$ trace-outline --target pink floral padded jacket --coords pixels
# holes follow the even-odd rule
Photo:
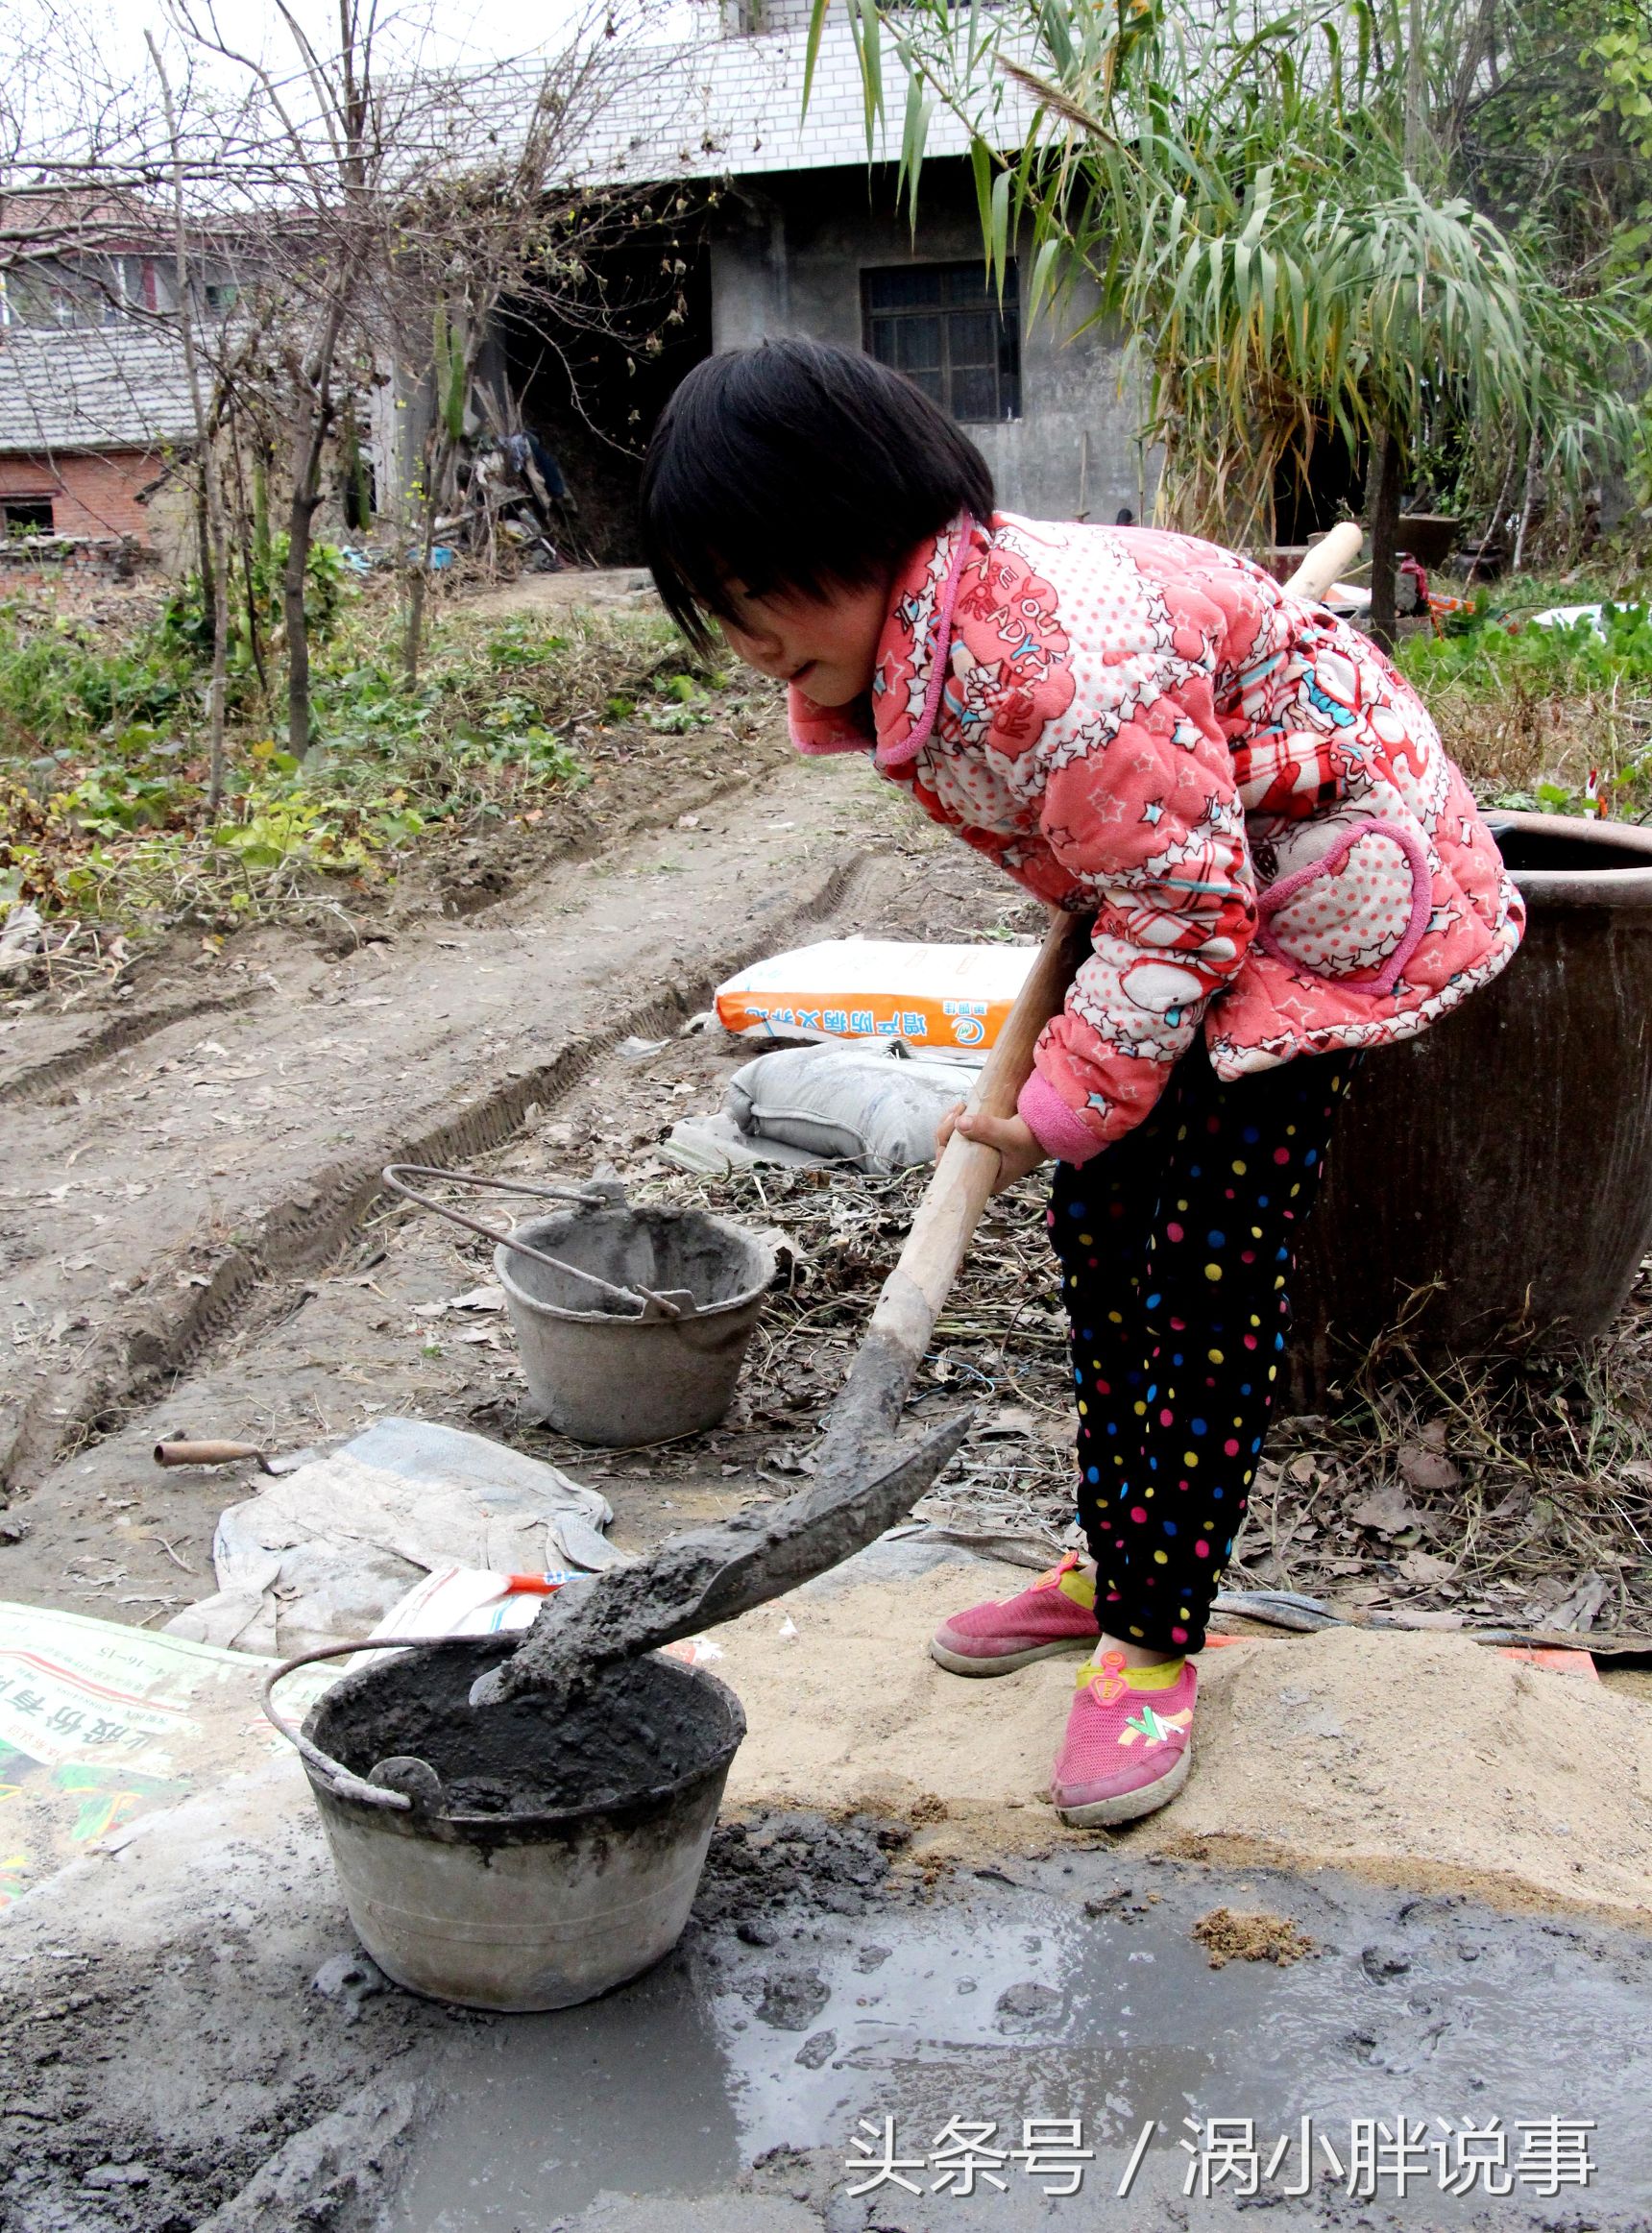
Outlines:
[[[1092,953],[1041,1041],[1019,1111],[1052,1154],[1081,1163],[1143,1119],[1202,1026],[1216,1073],[1228,1080],[1305,1054],[1385,1044],[1419,1032],[1500,971],[1519,944],[1524,910],[1472,798],[1416,695],[1371,643],[1323,610],[1291,597],[1251,562],[1192,538],[1157,531],[1037,522],[999,513],[988,526],[962,520],[919,551],[895,588],[868,702],[833,711],[791,691],[792,740],[807,753],[874,748],[876,767],[1040,898],[1095,913]]]

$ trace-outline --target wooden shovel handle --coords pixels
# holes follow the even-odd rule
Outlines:
[[[834,1407],[818,1467],[824,1493],[871,1474],[877,1450],[892,1433],[985,1202],[998,1179],[998,1151],[954,1132],[937,1164],[897,1264],[885,1283],[862,1346]],[[1088,947],[1090,918],[1063,913],[1055,921],[993,1046],[967,1104],[971,1109],[1000,1117],[1013,1115],[1021,1088],[1031,1074],[1034,1048],[1045,1024],[1059,1011],[1074,975]]]
[[[1363,545],[1363,530],[1357,522],[1343,522],[1332,527],[1307,554],[1283,586],[1287,592],[1308,601],[1320,601],[1341,573],[1358,560]]]
[[[898,1265],[874,1314],[873,1324],[898,1306],[891,1294],[897,1282],[916,1289],[929,1306],[931,1325],[944,1304],[980,1215],[999,1177],[998,1151],[954,1131],[919,1207]],[[1035,1045],[1046,1024],[1059,1012],[1077,969],[1088,948],[1091,917],[1064,913],[1056,920],[1002,1028],[966,1104],[971,1111],[998,1118],[1013,1117],[1021,1091],[1032,1073]]]
[[[163,1468],[189,1466],[209,1467],[248,1459],[255,1460],[265,1472],[273,1471],[260,1446],[244,1442],[226,1440],[163,1440],[154,1446],[153,1461]]]

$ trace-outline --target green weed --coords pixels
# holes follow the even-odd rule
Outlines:
[[[1567,624],[1535,625],[1494,608],[1483,597],[1470,614],[1447,616],[1438,636],[1414,634],[1400,647],[1399,666],[1427,697],[1456,687],[1495,698],[1517,684],[1573,697],[1625,684],[1652,688],[1652,612],[1645,605],[1602,604],[1598,624],[1588,616]]]
[[[1488,595],[1470,613],[1448,617],[1439,635],[1414,634],[1401,643],[1397,663],[1426,703],[1447,745],[1488,802],[1508,809],[1634,817],[1652,809],[1652,616],[1645,605],[1603,604],[1599,625],[1588,617],[1567,625],[1536,626],[1518,613],[1499,611]],[[1552,601],[1582,602],[1575,588]]]
[[[255,616],[260,646],[267,646],[284,622],[284,577],[291,539],[283,532],[274,538],[266,554],[253,559],[247,574],[231,570],[226,608],[229,664],[232,702],[243,695],[256,669],[252,632]],[[346,564],[335,546],[314,543],[306,559],[304,607],[312,652],[333,638],[352,590]],[[211,659],[212,634],[198,572],[187,576],[163,609],[157,630],[158,642],[205,667]]]
[[[533,614],[486,622],[450,608],[434,615],[421,682],[408,690],[401,675],[400,609],[392,597],[357,590],[331,550],[320,546],[311,566],[316,745],[302,765],[269,740],[279,710],[264,703],[243,625],[233,626],[227,797],[215,814],[206,803],[203,620],[197,585],[185,584],[150,625],[121,643],[97,628],[0,606],[0,910],[14,899],[128,928],[188,919],[220,926],[277,914],[324,879],[383,884],[415,847],[439,834],[520,817],[537,823],[545,801],[589,781],[587,747],[621,721],[672,733],[707,724],[717,710],[680,640],[663,619],[576,615],[553,627]],[[274,628],[283,553],[276,549],[260,591]]]
[[[36,759],[61,748],[78,749],[100,737],[122,745],[128,730],[158,732],[179,721],[200,718],[200,697],[194,666],[185,654],[152,636],[111,650],[88,623],[60,619],[42,627],[22,622],[16,605],[0,605],[0,758]]]

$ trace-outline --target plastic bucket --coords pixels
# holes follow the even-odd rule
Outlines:
[[[727,1411],[775,1263],[766,1242],[735,1223],[694,1209],[614,1206],[576,1208],[522,1223],[512,1237],[587,1270],[617,1286],[691,1293],[694,1305],[675,1318],[592,1309],[592,1286],[502,1244],[495,1252],[496,1274],[504,1293],[531,1398],[550,1427],[585,1444],[628,1448],[716,1425]]]
[[[314,1705],[302,1727],[304,1762],[352,1926],[373,1960],[396,1982],[428,1998],[508,2013],[558,2008],[588,2000],[652,1966],[681,1936],[698,1885],[729,1767],[746,1728],[737,1696],[709,1674],[660,1655],[644,1657],[605,1674],[599,1694],[604,1757],[595,1763],[549,1705],[531,1696],[477,1710],[467,1703],[471,1684],[519,1640],[487,1637],[418,1646],[343,1678]],[[428,1809],[361,1782],[384,1757],[412,1754],[456,1788]]]

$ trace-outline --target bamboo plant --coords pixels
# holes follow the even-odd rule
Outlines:
[[[1632,415],[1620,400],[1631,323],[1611,293],[1570,298],[1547,279],[1532,252],[1454,190],[1431,121],[1430,75],[1450,64],[1418,0],[1312,0],[1276,12],[1241,0],[1193,12],[1150,0],[1010,0],[961,8],[947,0],[845,0],[862,75],[870,159],[903,83],[898,182],[915,226],[930,133],[938,113],[963,127],[986,256],[1001,284],[1011,254],[1029,256],[1028,316],[1088,299],[1081,328],[1116,322],[1144,408],[1143,437],[1162,450],[1158,517],[1237,545],[1275,540],[1275,491],[1331,433],[1374,461],[1374,581],[1391,589],[1400,478],[1422,438],[1443,424],[1493,423],[1541,443],[1555,470],[1575,479],[1597,473],[1633,441]],[[829,0],[814,0],[806,69],[812,80]]]

